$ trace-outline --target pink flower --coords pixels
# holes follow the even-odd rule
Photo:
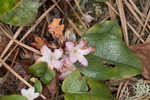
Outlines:
[[[60,77],[59,75],[59,80],[62,80],[74,71],[75,71],[75,66],[74,68],[73,63],[70,62],[69,58],[65,56],[64,59],[64,66],[61,66],[63,67],[59,70],[61,73]]]
[[[53,53],[45,44],[44,47],[43,45],[41,49],[42,57],[41,57],[36,61],[40,62],[38,61],[43,61],[47,62],[48,66],[50,69],[55,69],[53,68],[59,69],[63,66],[63,62],[59,60],[62,56],[63,54],[63,50],[61,49],[55,49]]]
[[[90,53],[93,51],[95,51],[95,48],[90,48],[92,47],[87,48],[86,46],[87,42],[86,40],[82,40],[81,42],[80,40],[80,43],[76,45],[72,42],[66,42],[66,48],[69,52],[69,58],[72,63],[76,63],[74,62],[78,61],[84,66],[88,66],[88,62],[84,56],[85,55],[89,54]]]

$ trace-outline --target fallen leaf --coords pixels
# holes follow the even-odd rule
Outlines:
[[[58,86],[59,88],[58,83],[58,75],[59,77],[58,73],[56,73],[56,77],[52,80],[51,81],[51,82],[48,86],[47,84],[47,88],[51,96],[51,98],[54,98],[58,92]]]
[[[48,31],[53,35],[51,36],[58,38],[62,38],[63,36],[64,24],[59,25],[61,24],[60,23],[61,19],[57,18],[54,18],[52,22],[50,23],[48,27],[50,29]]]
[[[50,48],[57,48],[55,44],[56,43],[50,42],[49,42],[44,38],[42,38],[38,36],[34,35],[35,42],[30,43],[33,45],[31,46],[33,46],[37,48],[38,49],[42,49],[40,48],[44,45],[46,45]]]
[[[148,43],[135,45],[133,46],[129,46],[129,47],[132,51],[136,53],[136,54],[140,59],[144,65],[144,72],[142,74],[146,79],[150,79],[150,42]]]

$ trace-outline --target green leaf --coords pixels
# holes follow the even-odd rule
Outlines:
[[[8,13],[15,8],[21,3],[21,0],[0,0],[0,5],[1,3],[0,10],[0,16],[2,16],[7,13]]]
[[[40,4],[39,0],[22,0],[21,4],[10,12],[4,16],[0,17],[0,21],[4,22],[5,23],[17,26],[26,25],[32,23],[36,17],[38,10],[38,6],[39,8]]]
[[[104,2],[109,0],[96,0],[96,2]]]
[[[50,82],[56,75],[54,70],[47,70],[44,74],[44,75],[40,77],[41,80],[43,84],[49,84]]]
[[[114,35],[118,37],[118,39],[122,40],[122,34],[121,29],[117,21],[106,21],[101,24],[97,24],[92,27],[85,32],[86,36],[88,34],[104,34],[105,33]]]
[[[134,76],[141,73],[143,70],[143,65],[139,59],[125,44],[121,38],[122,38],[121,34],[121,30],[119,26],[116,22],[111,21],[107,21],[99,25],[94,26],[86,32],[82,39],[84,40],[88,40],[88,46],[96,48],[96,51],[92,54],[95,55],[95,56],[87,56],[90,58],[87,58],[89,63],[89,66],[86,68],[82,68],[82,65],[78,65],[79,70],[85,75],[95,78],[99,80],[111,79],[120,78],[126,78]],[[106,66],[105,68],[106,64],[115,66],[114,68],[113,68]],[[102,63],[105,62],[107,63],[105,64]],[[98,60],[98,61],[96,60],[97,58]],[[80,66],[81,66],[81,68],[79,67]],[[89,73],[92,72],[91,74]]]
[[[62,85],[63,90],[65,93],[65,100],[114,100],[112,95],[109,89],[104,83],[96,81],[96,80],[86,77],[82,77],[79,72],[74,72],[66,78],[63,83],[65,86]],[[85,86],[89,85],[87,86],[89,87],[88,92],[87,89],[85,89],[86,91],[80,90],[80,85],[79,87],[75,84],[77,83],[78,85],[78,82],[74,81],[73,78],[74,80],[75,76],[79,77],[80,79],[77,80],[80,81],[78,80],[83,79],[81,80],[87,83],[85,84],[84,82]],[[70,91],[70,89],[72,90],[74,91]],[[77,89],[75,89],[75,88],[79,88]],[[72,80],[72,85],[71,83]],[[73,88],[74,88],[73,90],[72,88]],[[67,82],[68,81],[70,82]]]
[[[141,73],[142,72],[129,65],[115,62],[110,60],[103,59],[97,56],[91,55],[89,55],[87,56],[86,57],[88,61],[88,67],[85,67],[79,64],[76,64],[76,68],[81,71],[81,73],[85,75],[86,76],[91,77],[97,80],[104,80],[115,79],[128,78],[132,76],[134,76]]]
[[[41,82],[40,81],[36,81],[34,85],[35,91],[36,92],[41,93],[43,88]]]
[[[9,96],[5,96],[0,98],[0,100],[29,100],[25,97],[20,95],[11,95]]]
[[[43,75],[44,75],[44,74],[47,70],[48,69],[47,64],[46,62],[40,62],[36,64],[30,66],[29,69],[35,76],[39,77]]]
[[[66,78],[63,82],[62,86],[62,90],[67,93],[71,93],[82,92],[88,91],[88,87],[85,80],[83,80],[80,74],[80,72],[75,72],[73,73]]]

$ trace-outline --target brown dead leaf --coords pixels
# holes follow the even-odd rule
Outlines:
[[[54,98],[58,92],[58,86],[59,88],[58,83],[58,75],[59,77],[58,73],[56,73],[56,77],[53,79],[49,85],[47,85],[47,88],[50,94],[51,94],[51,98]]]
[[[48,30],[52,35],[54,37],[59,38],[63,37],[64,24],[59,25],[61,24],[60,23],[61,19],[57,18],[54,18],[52,22],[53,23],[50,23],[48,27],[50,29]]]
[[[38,49],[42,49],[40,48],[44,45],[46,45],[50,48],[57,48],[55,44],[56,43],[51,42],[49,43],[45,38],[41,38],[38,36],[34,35],[35,42],[30,43],[33,45],[31,46],[33,46],[37,48]]]
[[[129,46],[129,47],[132,51],[136,53],[136,54],[141,60],[144,65],[144,72],[142,74],[146,79],[150,79],[150,42],[148,43],[135,45],[133,46]]]

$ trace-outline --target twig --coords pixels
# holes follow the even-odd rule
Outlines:
[[[4,62],[0,56],[0,61],[8,71],[9,71],[14,75],[21,81],[29,87],[33,87],[25,80],[17,73],[12,69],[9,67],[9,65]],[[40,96],[44,99],[46,99],[46,97],[42,95]]]
[[[119,87],[117,93],[116,100],[119,98],[119,95],[121,91],[122,87],[124,83],[122,81],[119,85]]]
[[[109,15],[112,20],[116,20],[116,15],[115,14],[110,7],[109,5],[108,7],[109,11]],[[111,4],[112,6],[112,3],[113,5],[112,0],[110,0],[105,3],[107,4]]]
[[[35,23],[25,34],[19,42],[21,42],[33,31],[36,27],[45,17],[56,5],[60,0],[57,2],[46,11],[37,19]],[[12,47],[12,49],[4,59],[5,62],[7,59],[16,48],[18,46],[17,43],[14,47],[13,49]],[[1,63],[0,65],[1,67]]]
[[[8,34],[10,33],[7,33],[1,26],[0,28],[9,39],[11,39],[11,41],[13,41],[17,43],[19,45],[35,53],[40,54],[40,51],[37,50],[27,45],[22,43],[17,40],[16,40],[12,37]]]
[[[123,96],[123,92],[124,92],[129,82],[128,80],[124,85],[124,87],[122,89],[119,97],[118,100],[122,100],[121,97]]]
[[[66,0],[68,4],[71,8],[76,16],[77,17],[84,28],[87,29],[87,26],[86,25],[81,19],[75,10],[72,6],[69,0]]]
[[[5,48],[1,55],[1,58],[5,57],[4,56],[7,52],[9,48],[10,48],[14,41],[12,40],[11,39]],[[23,29],[24,27],[23,26],[19,28],[18,29],[13,37],[15,40],[17,38]]]
[[[125,41],[125,42],[127,45],[128,47],[129,43],[128,36],[127,28],[127,24],[124,11],[123,7],[122,0],[116,0],[119,11],[120,15],[121,22],[124,35]]]

